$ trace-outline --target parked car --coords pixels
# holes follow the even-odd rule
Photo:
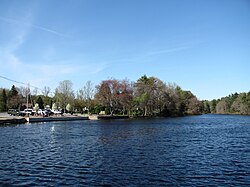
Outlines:
[[[48,114],[47,110],[41,109],[40,108],[37,112],[38,115],[47,116],[48,116]]]
[[[20,115],[20,111],[17,109],[9,109],[8,112],[9,115],[14,116],[19,116]]]
[[[38,115],[47,116],[53,115],[53,112],[49,109],[39,109],[37,112]]]
[[[19,114],[19,115],[23,116],[28,115],[26,116],[33,115],[35,114],[35,111],[31,109],[24,109],[24,111],[20,111]]]
[[[42,115],[43,114],[43,110],[41,109],[40,108],[37,112],[38,115]]]
[[[62,115],[63,114],[62,111],[56,110],[52,110],[53,114],[58,115]]]
[[[53,111],[49,109],[45,109],[49,116],[54,114],[54,112]]]

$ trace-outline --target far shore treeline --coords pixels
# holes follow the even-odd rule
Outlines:
[[[127,115],[136,117],[165,116],[165,117],[174,116],[195,115],[205,113],[215,113],[226,114],[230,113],[239,114],[250,114],[250,92],[246,93],[236,93],[217,100],[207,101],[199,101],[195,95],[190,91],[181,90],[181,87],[174,84],[166,83],[155,77],[148,77],[144,75],[135,82],[130,82],[128,79],[120,80],[113,78],[101,81],[98,85],[94,86],[91,81],[87,81],[83,88],[76,91],[73,90],[73,83],[69,80],[61,81],[55,91],[51,91],[50,87],[45,87],[38,92],[37,87],[31,92],[29,88],[22,86],[18,87],[14,85],[9,89],[5,88],[0,88],[0,112],[4,112],[10,109],[16,109],[23,110],[28,107],[35,110],[47,108],[69,112],[96,114],[121,115]]]

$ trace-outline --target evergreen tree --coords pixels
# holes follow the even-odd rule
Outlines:
[[[42,98],[40,97],[42,96],[39,96],[36,101],[36,102],[39,106],[40,109],[44,109],[44,103]]]
[[[211,107],[210,105],[211,108],[210,109],[211,113],[216,113],[216,106],[218,102],[216,101],[218,100],[213,99],[211,102]]]
[[[10,98],[18,95],[18,92],[15,86],[13,85],[9,93],[9,96]]]
[[[208,101],[204,101],[204,113],[206,114],[211,113],[210,109],[210,105]]]
[[[4,90],[3,88],[2,93],[0,96],[0,111],[3,112],[7,111],[7,96],[5,88]]]
[[[13,85],[10,91],[9,90],[8,99],[8,108],[10,108],[17,109],[20,105],[22,101],[21,100],[21,96],[19,95],[17,90],[15,86]]]

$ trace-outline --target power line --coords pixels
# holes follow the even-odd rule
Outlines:
[[[28,88],[32,87],[30,88],[34,88],[41,91],[42,92],[45,90],[40,88],[39,88],[35,86],[31,85],[28,83],[21,82],[13,79],[11,79],[7,77],[0,75],[0,78],[7,80],[11,82],[13,82],[27,86]],[[51,91],[50,89],[50,93],[56,94],[56,92],[55,91]]]
[[[2,78],[9,81],[21,84],[26,85],[28,84],[21,82],[7,78],[8,77],[2,76],[0,74],[0,78]]]
[[[4,76],[1,76],[0,74],[0,78],[13,82],[20,84],[25,85],[29,87],[31,87],[37,89],[41,91],[43,91],[43,90],[35,86],[31,85],[28,83],[26,83],[18,81],[8,78]]]

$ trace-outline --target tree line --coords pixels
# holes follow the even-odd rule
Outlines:
[[[75,92],[72,90],[73,84],[70,80],[61,81],[53,93],[49,87],[44,87],[40,95],[36,89],[31,93],[30,89],[25,87],[17,87],[14,85],[9,89],[0,88],[0,111],[3,112],[13,108],[21,110],[27,108],[27,97],[28,99],[29,107],[33,106],[33,107],[42,109],[46,108],[50,108],[55,110],[74,111],[85,113],[99,114],[101,112],[105,114],[120,114],[134,116],[178,116],[199,114],[203,113],[222,114],[235,114],[250,115],[250,92],[246,93],[236,93],[220,99],[214,99],[210,101],[199,101],[196,96],[192,94],[192,92],[183,90],[175,84],[165,83],[161,80],[155,77],[148,77],[144,75],[135,82],[131,82],[126,79],[122,80],[114,79],[103,80],[100,84],[94,86],[91,81],[87,81],[84,87]]]
[[[166,83],[156,77],[149,77],[144,75],[134,82],[132,82],[126,79],[120,80],[113,78],[101,81],[98,85],[94,86],[91,81],[87,81],[83,87],[75,92],[73,89],[73,83],[68,80],[61,81],[53,93],[49,87],[44,87],[41,94],[38,94],[37,90],[34,90],[32,94],[29,89],[22,87],[17,87],[14,85],[9,89],[0,89],[0,111],[6,111],[11,108],[22,110],[27,107],[27,97],[28,99],[28,103],[32,103],[32,107],[41,108],[39,109],[50,108],[56,110],[62,110],[70,112],[75,112],[97,114],[121,115],[138,116],[178,116],[202,114],[205,104],[198,100],[196,96],[190,91],[185,91],[175,84]]]
[[[250,92],[246,93],[245,92],[241,93],[237,93],[231,94],[227,96],[220,99],[215,99],[211,101],[203,101],[204,108],[203,111],[204,113],[223,114],[233,114],[250,115]]]
[[[166,83],[155,77],[148,77],[144,75],[134,82],[132,82],[126,79],[120,80],[113,78],[101,81],[98,85],[94,86],[91,81],[87,81],[83,87],[74,93],[72,81],[67,80],[61,81],[53,93],[49,87],[44,87],[40,95],[36,89],[32,94],[29,88],[12,86],[11,89],[0,89],[0,112],[6,111],[9,109],[17,109],[22,110],[28,107],[32,107],[36,109],[40,109],[49,108],[55,110],[62,110],[70,112],[75,112],[97,114],[121,115],[140,116],[178,116],[200,114],[202,113],[203,105],[192,92],[183,90],[175,84]]]

